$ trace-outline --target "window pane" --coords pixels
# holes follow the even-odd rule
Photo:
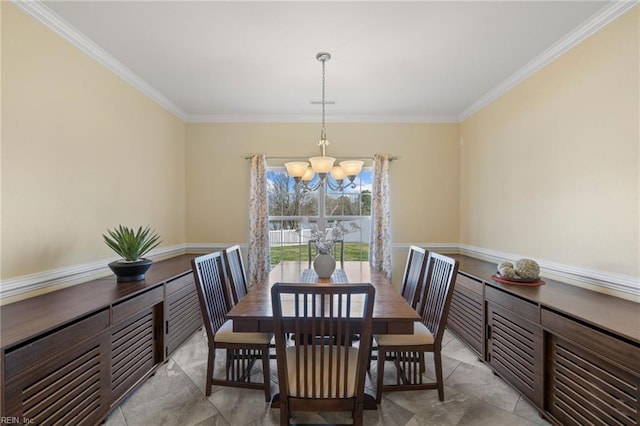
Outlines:
[[[365,169],[354,181],[356,188],[347,188],[343,191],[327,191],[323,200],[319,199],[318,191],[304,192],[288,175],[284,169],[272,167],[267,170],[270,251],[272,266],[287,260],[308,261],[308,242],[312,228],[317,228],[318,222],[326,219],[327,229],[337,220],[347,231],[343,238],[345,244],[344,248],[345,260],[356,261],[366,261],[368,257],[370,226],[372,169]],[[320,202],[325,203],[324,209],[320,209]],[[326,212],[321,216],[321,211]],[[315,250],[311,251],[315,256]]]
[[[270,216],[294,216],[317,215],[318,209],[318,202],[317,193],[305,192],[299,186],[295,185],[294,180],[282,169],[278,170],[274,169],[267,171],[268,199],[268,211]]]
[[[360,194],[330,194],[326,196],[326,205],[327,209],[326,212],[327,216],[361,216],[361,211]]]

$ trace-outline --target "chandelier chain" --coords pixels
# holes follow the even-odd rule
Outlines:
[[[322,63],[322,121],[321,140],[324,141],[326,140],[325,119],[325,65],[326,59],[323,58],[321,61]]]

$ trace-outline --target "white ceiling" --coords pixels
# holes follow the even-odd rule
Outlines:
[[[321,64],[315,58],[316,52],[329,51],[333,57],[326,65],[326,99],[336,104],[327,106],[327,121],[458,121],[518,82],[611,19],[613,3],[604,1],[339,2],[143,1],[49,1],[35,5],[24,3],[20,5],[41,19],[185,120],[196,121],[318,121],[322,107],[310,103],[321,99]]]

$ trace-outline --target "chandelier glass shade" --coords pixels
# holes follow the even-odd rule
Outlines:
[[[321,156],[318,156],[309,158],[309,162],[297,161],[284,163],[287,171],[297,184],[301,184],[305,191],[314,191],[325,185],[334,190],[342,191],[348,187],[356,188],[355,177],[361,172],[364,162],[359,160],[348,160],[339,162],[339,165],[334,165],[336,159],[332,157],[326,156],[326,148],[329,144],[326,134],[325,123],[325,63],[332,57],[329,53],[321,52],[316,55],[317,60],[322,63],[322,121],[321,136],[318,144],[321,149]],[[315,185],[311,183],[317,173],[318,179]]]

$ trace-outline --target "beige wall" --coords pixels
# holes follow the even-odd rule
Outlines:
[[[153,226],[160,233],[166,246],[185,243],[185,124],[47,28],[9,2],[2,2],[2,277],[7,278],[116,257],[102,242],[101,233],[117,224]]]
[[[337,157],[388,153],[400,157],[391,165],[393,241],[398,246],[413,243],[458,243],[606,272],[638,276],[640,252],[639,52],[638,31],[640,15],[637,8],[614,22],[476,114],[459,124],[334,124],[328,116],[329,153]],[[272,157],[316,155],[319,124],[185,124],[9,2],[2,2],[2,85],[1,219],[2,279],[115,257],[101,241],[101,233],[119,223],[154,226],[164,238],[163,247],[184,243],[243,243],[247,241],[249,153],[260,152]],[[396,286],[404,264],[405,248],[394,251],[394,274]]]
[[[461,152],[461,242],[486,249],[519,254],[578,267],[633,276],[640,276],[639,149],[640,142],[639,75],[639,29],[640,13],[637,7],[597,33],[461,124],[462,147]]]
[[[326,152],[333,156],[362,156],[371,157],[376,153],[387,153],[400,157],[390,166],[390,179],[392,187],[392,237],[394,243],[454,243],[458,241],[459,133],[458,124],[334,124],[328,123],[327,132],[331,144]],[[318,154],[317,142],[321,126],[317,124],[187,124],[187,241],[194,243],[212,242],[229,244],[247,241],[249,169],[249,161],[245,160],[246,155],[260,152],[272,157],[294,156],[307,157]]]

